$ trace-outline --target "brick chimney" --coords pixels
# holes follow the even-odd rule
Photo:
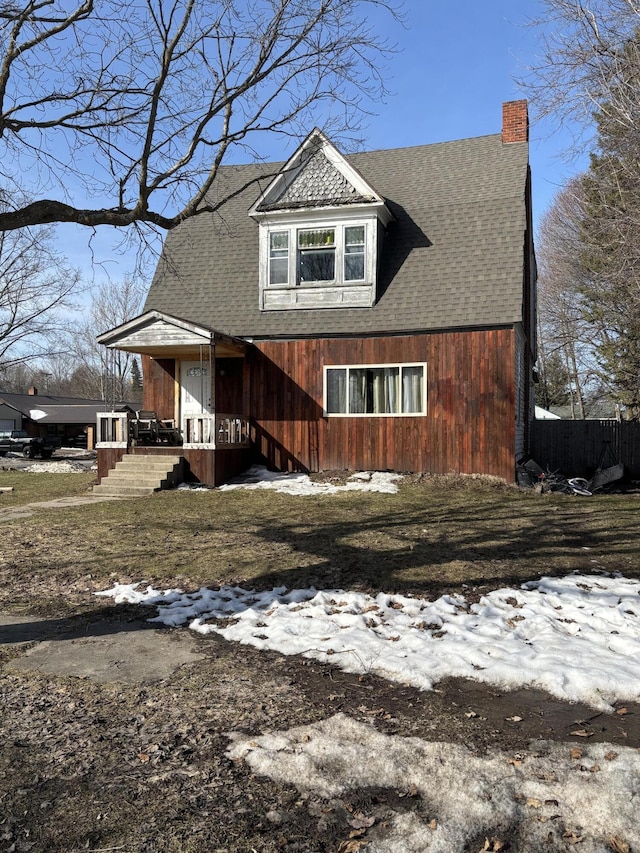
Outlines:
[[[38,394],[38,390],[35,386],[31,386],[28,390],[28,395],[32,396],[36,396]]]
[[[529,137],[529,127],[527,101],[523,100],[512,101],[503,103],[502,108],[503,123],[502,126],[502,143],[507,144],[512,143],[527,142]]]

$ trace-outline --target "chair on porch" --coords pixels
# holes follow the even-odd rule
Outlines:
[[[136,412],[136,417],[130,423],[130,437],[134,445],[145,445],[156,444],[159,439],[159,422],[155,411],[140,410]]]
[[[162,420],[158,419],[157,422],[157,439],[160,443],[172,445],[178,445],[182,444],[182,437],[180,431],[175,425],[175,420],[167,419]]]

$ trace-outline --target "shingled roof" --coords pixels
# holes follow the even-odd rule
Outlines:
[[[382,251],[376,304],[369,308],[339,308],[260,312],[259,303],[258,225],[247,213],[282,164],[224,166],[216,190],[219,197],[234,193],[249,181],[251,185],[227,202],[217,214],[204,214],[190,219],[169,234],[146,301],[145,311],[154,309],[194,322],[205,323],[220,332],[242,338],[294,337],[393,333],[454,328],[512,325],[522,320],[528,146],[526,142],[504,144],[500,134],[450,142],[356,154],[346,158],[383,198],[396,220],[389,226]]]

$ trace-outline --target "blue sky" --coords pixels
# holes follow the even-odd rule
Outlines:
[[[411,146],[500,132],[502,102],[524,97],[514,81],[534,59],[537,49],[535,33],[525,23],[542,11],[538,0],[484,0],[483,4],[474,0],[404,0],[406,26],[390,22],[389,16],[380,10],[372,20],[398,47],[398,53],[388,61],[388,86],[392,93],[384,103],[375,105],[376,114],[367,119],[363,133],[366,149]],[[560,156],[570,140],[567,134],[553,133],[550,124],[531,121],[530,156],[533,175],[534,218],[537,223],[563,181],[584,166],[584,162],[568,162]],[[74,226],[60,226],[58,234],[62,248],[72,263],[81,267],[88,278],[98,282],[108,276],[118,279],[132,269],[133,254],[117,252],[115,247],[122,238],[113,228],[100,228],[89,245],[89,232]],[[293,147],[275,154],[274,159],[287,158],[293,151]]]

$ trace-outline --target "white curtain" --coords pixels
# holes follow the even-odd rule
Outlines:
[[[331,369],[327,370],[327,409],[328,413],[347,414],[346,376],[347,372],[345,368],[339,369]]]
[[[364,369],[349,369],[349,414],[362,414],[367,412],[366,404],[367,398],[367,371]]]
[[[398,368],[375,368],[370,371],[373,381],[373,403],[372,412],[375,414],[390,414],[398,412],[398,383],[399,373]]]
[[[423,402],[423,392],[424,370],[422,366],[417,366],[413,367],[404,367],[402,371],[403,413],[415,413],[424,411]]]

